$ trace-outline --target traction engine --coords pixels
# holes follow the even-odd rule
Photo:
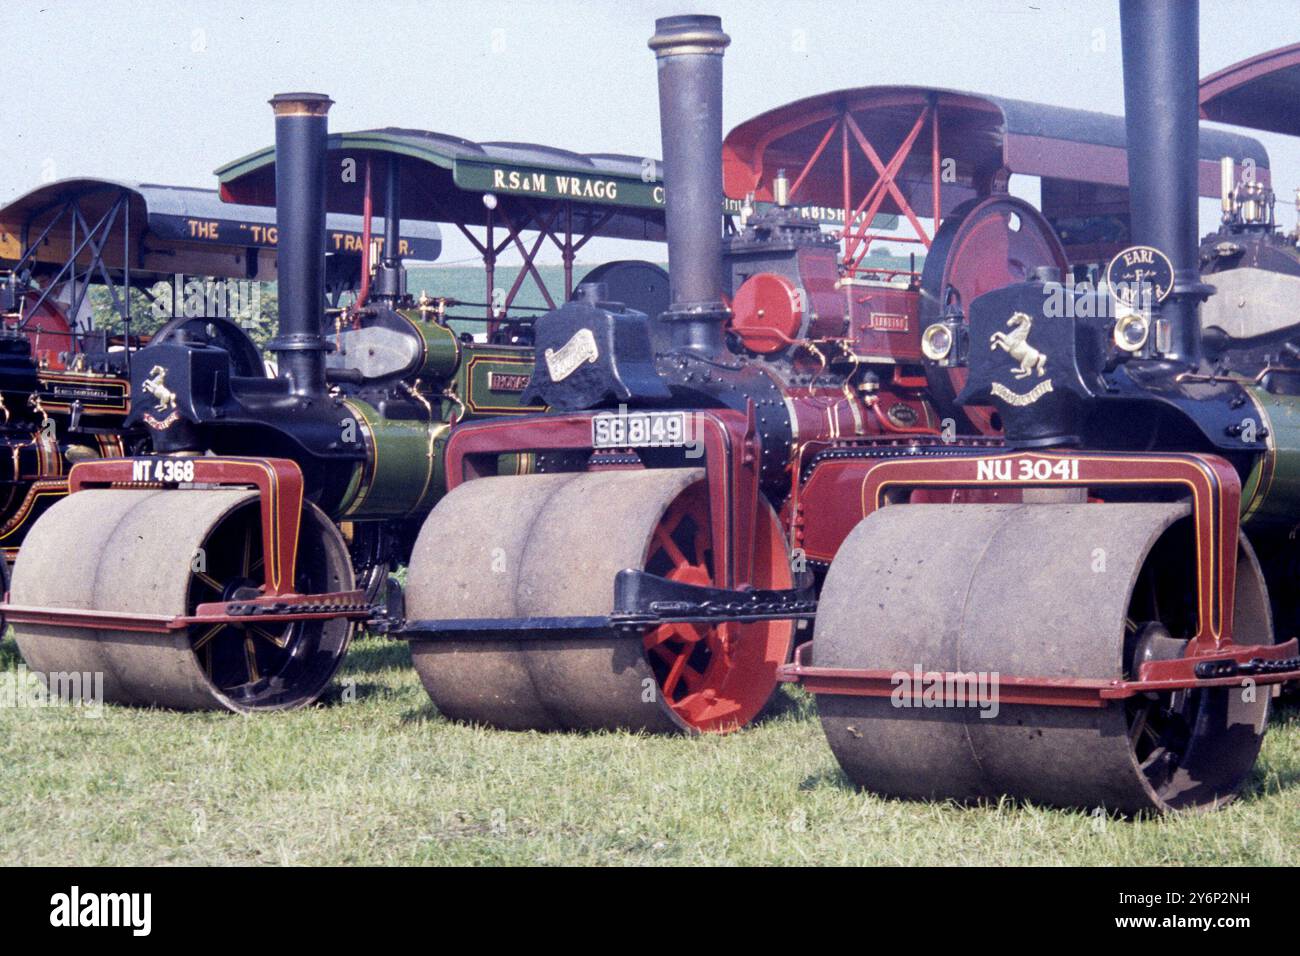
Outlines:
[[[598,283],[536,321],[536,360],[527,396],[552,409],[546,416],[457,426],[447,448],[448,497],[435,508],[416,543],[408,575],[406,622],[392,632],[410,641],[415,665],[440,711],[454,717],[510,728],[726,731],[746,725],[764,710],[795,640],[797,622],[813,618],[818,585],[835,551],[814,555],[804,544],[803,527],[827,499],[809,501],[800,491],[819,463],[850,455],[858,462],[907,455],[941,442],[945,416],[931,399],[920,330],[926,316],[943,319],[941,288],[972,293],[1018,281],[1035,268],[1064,269],[1066,257],[1050,226],[1032,206],[1006,195],[978,197],[947,215],[922,274],[902,283],[853,278],[840,266],[839,243],[790,200],[792,189],[782,176],[772,202],[725,238],[714,214],[721,194],[721,69],[728,38],[712,16],[661,19],[651,45],[658,57],[667,198],[671,306],[653,317],[614,302]],[[537,475],[495,475],[495,459],[503,453],[536,454]],[[859,516],[847,496],[832,506],[846,533]],[[1000,446],[999,438],[976,433],[962,441],[967,451]],[[974,235],[987,243],[963,267],[955,263]]]
[[[359,301],[325,320],[327,96],[295,93],[275,96],[279,328],[268,349],[276,356],[277,374],[267,377],[258,349],[231,323],[228,337],[213,337],[210,322],[181,323],[133,355],[127,428],[148,435],[151,456],[82,462],[67,476],[69,496],[48,510],[23,544],[7,605],[21,652],[33,671],[100,671],[110,702],[180,708],[281,709],[311,703],[327,686],[344,655],[357,622],[400,605],[400,590],[388,571],[407,554],[422,519],[443,491],[442,452],[452,420],[481,414],[456,397],[470,394],[464,378],[518,370],[528,349],[470,341],[448,326],[442,304],[409,297],[400,256],[400,185],[392,163],[385,189],[384,254]],[[506,457],[503,469],[525,469],[528,463]]]

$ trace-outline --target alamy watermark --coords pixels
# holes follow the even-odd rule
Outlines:
[[[82,891],[79,886],[73,884],[68,892],[53,894],[50,899],[51,910],[49,920],[51,926],[57,928],[126,928],[136,937],[149,936],[151,931],[152,894],[147,892],[94,893]]]
[[[103,715],[104,693],[104,672],[63,671],[45,672],[31,671],[23,664],[19,664],[15,669],[0,671],[0,708],[23,708],[40,709],[65,706],[82,708],[86,716],[99,717]]]
[[[154,317],[164,321],[174,318],[223,318],[243,324],[254,323],[261,317],[261,282],[252,280],[218,279],[189,277],[177,272],[169,281],[158,281],[150,290]]]
[[[1087,279],[1077,282],[1070,276],[1062,282],[1053,281],[1044,283],[1043,292],[1045,297],[1044,316],[1051,318],[1114,318],[1133,312],[1133,307],[1126,303],[1138,303],[1151,296],[1152,290],[1150,283],[1142,282],[1109,284],[1105,283],[1095,284]]]
[[[898,708],[978,708],[980,718],[995,719],[999,712],[999,672],[948,672],[926,671],[918,664],[912,671],[896,671],[891,676],[892,692],[890,698],[892,705]]]

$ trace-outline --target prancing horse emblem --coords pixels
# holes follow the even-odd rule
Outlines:
[[[165,386],[166,370],[162,365],[155,365],[151,370],[149,378],[143,382],[141,387],[143,391],[153,396],[157,402],[155,410],[160,412],[176,406],[175,393]]]
[[[1020,379],[1030,376],[1035,370],[1040,378],[1044,373],[1047,356],[1027,343],[1027,338],[1032,326],[1032,319],[1026,312],[1015,312],[1005,324],[1016,327],[1011,333],[995,332],[990,339],[990,349],[1003,348],[1012,359],[1020,363],[1018,368],[1012,373],[1015,378]]]

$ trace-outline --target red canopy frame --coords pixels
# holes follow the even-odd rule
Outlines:
[[[799,171],[789,192],[790,203],[796,203],[800,191],[838,133],[840,141],[840,162],[842,173],[842,206],[844,217],[842,263],[848,276],[854,276],[869,253],[872,242],[886,236],[872,230],[872,226],[886,199],[890,198],[912,227],[915,236],[887,236],[892,241],[919,244],[928,250],[941,217],[941,174],[939,110],[935,97],[921,107],[902,143],[892,152],[887,163],[882,161],[880,153],[846,106],[841,106],[832,116],[817,146]],[[921,222],[917,212],[899,187],[897,179],[905,161],[911,154],[918,138],[928,124],[930,131],[930,153],[933,227],[928,231]],[[874,170],[876,178],[859,201],[854,201],[852,168],[854,153],[850,144],[850,137]]]
[[[1127,225],[1127,171],[1126,128],[1122,117],[954,90],[914,86],[881,86],[833,91],[782,105],[750,119],[731,130],[724,143],[724,188],[733,201],[752,194],[757,201],[773,201],[775,176],[783,169],[792,172],[791,203],[844,212],[842,270],[851,278],[879,239],[928,247],[944,217],[964,201],[1005,192],[1012,173],[1038,177],[1044,185],[1043,215],[1071,231],[1067,245],[1072,262],[1092,262],[1100,250],[1123,240]],[[1243,169],[1249,163],[1261,181],[1268,181],[1268,155],[1262,144],[1244,135],[1202,128],[1199,145],[1199,188],[1202,196],[1218,197],[1220,158],[1228,155]],[[911,234],[881,233],[876,216],[893,214],[907,221]]]

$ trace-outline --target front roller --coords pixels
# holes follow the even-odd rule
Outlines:
[[[481,478],[461,484],[436,507],[420,533],[408,570],[407,611],[410,619],[568,618],[608,616],[614,601],[614,577],[623,569],[642,569],[678,582],[708,586],[714,579],[707,490],[701,469],[664,469]],[[437,708],[448,717],[510,729],[582,730],[619,728],[655,732],[720,732],[743,726],[759,713],[775,690],[777,669],[788,656],[794,626],[787,620],[715,624],[663,624],[644,633],[601,628],[587,634],[558,636],[540,630],[488,638],[412,640],[413,662]],[[789,589],[792,579],[783,533],[772,509],[764,502],[756,536],[753,583],[756,588]]]
[[[78,491],[56,504],[32,527],[14,567],[10,603],[17,606],[174,617],[193,615],[199,604],[246,599],[256,594],[262,575],[263,553],[257,492],[241,489],[167,490],[118,489]],[[78,672],[103,674],[104,697],[110,702],[182,709],[268,710],[298,707],[315,699],[328,684],[347,648],[353,624],[345,618],[280,622],[265,618],[250,623],[199,623],[164,633],[97,627],[14,623],[17,644],[30,669],[40,673]],[[299,537],[295,590],[303,595],[352,590],[354,584],[346,547],[336,528],[314,506],[306,504]]]
[[[1181,656],[1196,628],[1194,546],[1187,505],[1170,504],[895,505],[874,512],[849,535],[828,572],[818,612],[813,664],[833,668],[894,668],[911,678],[929,672],[1101,680],[1132,679],[1142,661]],[[993,799],[1003,794],[1058,806],[1103,807],[1125,813],[1210,808],[1232,799],[1247,779],[1259,750],[1268,712],[1269,688],[1226,686],[1116,699],[1096,708],[1002,703],[994,716],[988,699],[956,707],[936,689],[931,707],[915,700],[822,693],[816,696],[825,734],[842,768],[855,783],[882,794],[914,798]],[[1263,573],[1243,538],[1238,561],[1234,634],[1238,644],[1270,644],[1274,641]]]

